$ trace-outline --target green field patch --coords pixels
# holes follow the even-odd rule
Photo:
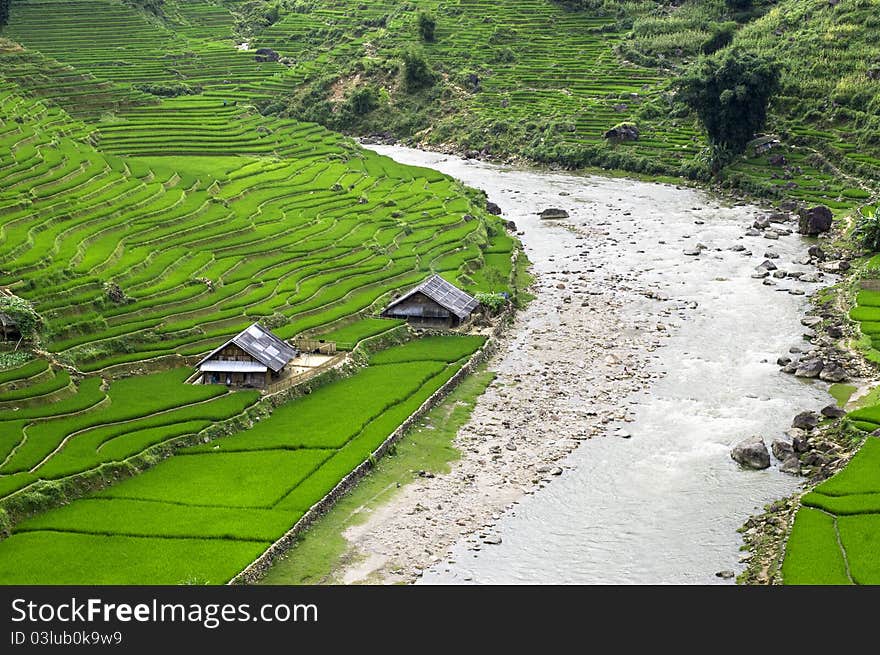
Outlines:
[[[208,538],[253,541],[274,541],[300,518],[301,513],[296,512],[251,508],[245,509],[199,506],[125,499],[87,498],[27,520],[16,527],[15,532],[52,531],[131,536],[154,536],[204,539]]]
[[[140,476],[126,480],[96,495],[99,497],[172,502],[190,505],[239,508],[270,508],[291,489],[313,472],[333,452],[325,450],[268,450],[251,452],[222,452],[198,454],[180,454],[167,460],[163,464]]]
[[[5,384],[10,382],[23,380],[35,376],[49,368],[48,362],[41,359],[34,359],[22,365],[5,370],[0,370],[0,384]]]
[[[319,334],[317,338],[330,342],[337,342],[337,349],[350,350],[355,347],[357,343],[364,339],[377,335],[404,324],[404,320],[388,319],[366,318],[335,329],[323,334]]]
[[[126,584],[176,585],[183,584],[224,584],[267,548],[271,542],[212,539],[185,539],[92,535],[61,532],[41,531],[14,534],[0,543],[0,582],[6,585],[93,585]]]
[[[830,496],[842,496],[850,494],[880,493],[880,439],[874,438],[868,438],[846,467],[831,478],[816,487],[815,491]],[[866,410],[856,410],[860,412]]]
[[[832,496],[813,491],[807,494],[802,499],[802,504],[806,506],[824,510],[829,513],[836,515],[871,514],[880,514],[880,493],[849,494],[842,496]]]
[[[451,363],[470,355],[482,346],[485,341],[485,337],[477,336],[438,336],[418,339],[403,345],[378,352],[371,357],[371,364],[385,364],[402,362],[425,361],[438,361]]]
[[[840,516],[837,520],[841,541],[846,552],[852,578],[855,583],[862,585],[880,585],[880,559],[877,555],[880,550],[880,514]]]
[[[786,553],[782,568],[782,574],[785,584],[794,585],[802,584],[817,585],[844,585],[851,584],[844,559],[838,543],[834,517],[817,509],[802,506],[799,510],[786,545]]]

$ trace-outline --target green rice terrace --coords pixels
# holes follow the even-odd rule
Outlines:
[[[447,337],[387,351],[358,373],[272,410],[256,391],[186,383],[199,357],[258,320],[284,340],[309,336],[332,341],[343,351],[400,327],[402,321],[375,318],[390,297],[436,272],[471,293],[513,291],[512,256],[517,245],[500,220],[486,212],[483,196],[434,171],[400,165],[314,123],[261,115],[255,104],[293,89],[301,79],[295,69],[235,46],[233,15],[220,3],[167,3],[161,18],[114,0],[15,2],[0,41],[0,302],[28,303],[39,318],[38,341],[10,339],[0,351],[0,499],[3,533],[1,583],[226,582],[251,562],[370,454],[483,344],[484,337]],[[57,515],[42,510],[63,504],[58,524],[38,523]],[[40,555],[26,564],[20,550],[33,551],[35,539]],[[245,491],[257,479],[272,479],[252,495]],[[347,413],[329,410],[344,397]],[[50,572],[41,565],[49,558],[59,565]],[[77,552],[75,564],[60,554]],[[106,561],[129,562],[108,569]]]
[[[571,168],[600,167],[676,182],[686,177],[774,199],[827,205],[841,221],[877,202],[880,173],[880,1],[756,0],[740,12],[722,1],[443,0],[351,3],[340,0],[11,0],[8,23],[0,26],[0,311],[21,311],[16,325],[1,325],[0,369],[0,583],[226,583],[245,569],[362,462],[485,344],[482,335],[411,338],[402,322],[377,317],[390,299],[436,273],[472,295],[518,295],[524,258],[502,219],[489,213],[485,195],[433,170],[406,166],[362,148],[350,136],[388,137],[443,150]],[[869,438],[850,466],[806,496],[791,536],[783,572],[787,582],[878,584],[877,440]],[[709,141],[696,116],[675,94],[675,82],[699,55],[747,48],[781,63],[780,89],[770,105],[766,129],[770,151],[750,146],[711,178]],[[258,391],[188,383],[200,358],[257,321],[285,340],[330,340],[355,363],[330,382],[276,404]],[[861,326],[860,350],[880,364],[880,263],[867,261],[850,317]],[[876,406],[851,414],[855,426],[868,432],[880,427]],[[637,138],[618,139],[619,126],[637,127]]]

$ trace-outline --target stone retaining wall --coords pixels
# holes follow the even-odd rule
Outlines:
[[[404,437],[421,418],[449,395],[454,388],[480,365],[491,357],[498,348],[498,338],[503,332],[514,313],[514,309],[511,305],[501,316],[491,335],[480,349],[476,351],[455,375],[436,391],[397,428],[384,441],[369,457],[340,481],[328,494],[309,509],[296,523],[293,527],[274,543],[259,557],[234,577],[226,584],[251,584],[262,578],[275,561],[292,547],[300,534],[318,518],[329,511],[337,501],[349,491],[375,466],[375,462],[385,455],[394,444]]]

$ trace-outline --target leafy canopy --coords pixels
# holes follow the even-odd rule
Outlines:
[[[753,53],[735,49],[721,55],[700,57],[678,82],[678,96],[696,112],[708,134],[710,142],[714,148],[734,154],[744,152],[747,143],[764,127],[769,101],[778,88],[780,71],[775,63]]]

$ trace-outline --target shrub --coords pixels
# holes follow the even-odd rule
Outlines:
[[[409,91],[413,91],[433,86],[436,80],[434,73],[432,72],[428,63],[422,54],[414,50],[408,50],[403,53],[404,71],[404,77],[406,86]]]
[[[380,91],[374,86],[368,85],[355,89],[348,98],[348,107],[354,114],[362,116],[367,114],[378,108],[380,103]]]
[[[880,212],[875,208],[865,208],[860,212],[853,235],[859,239],[864,247],[868,249],[872,252],[880,251]]]
[[[707,55],[712,54],[731,43],[734,37],[736,30],[736,22],[726,22],[715,25],[710,37],[703,42],[700,49],[702,53]]]
[[[24,299],[14,295],[0,295],[0,312],[12,318],[15,322],[22,337],[26,339],[33,339],[38,335],[43,326],[43,319],[36,311],[30,301]]]
[[[421,12],[418,17],[418,28],[421,39],[426,42],[433,42],[435,38],[436,21],[434,17],[424,12]]]

